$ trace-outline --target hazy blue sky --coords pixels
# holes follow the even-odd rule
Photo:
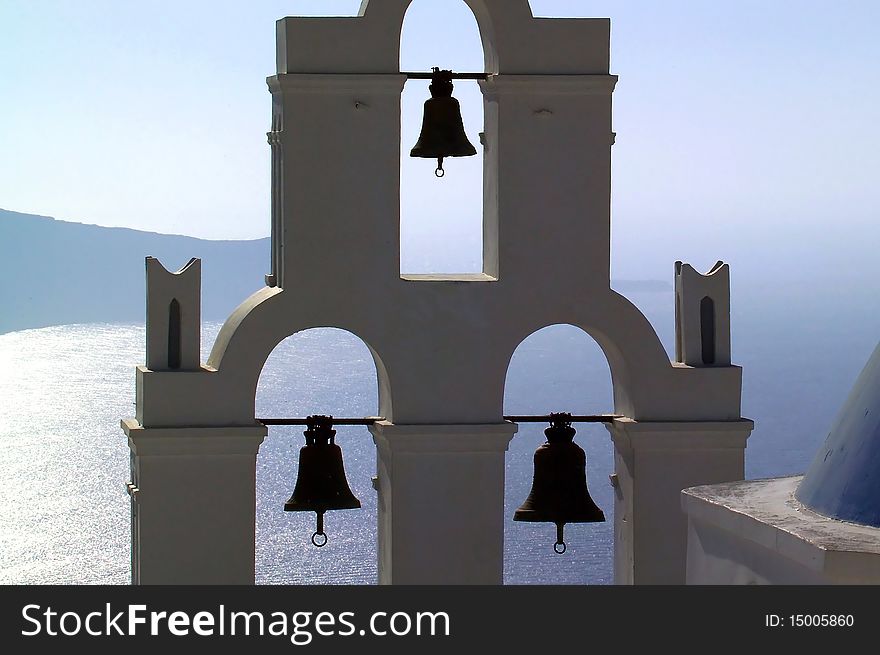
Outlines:
[[[670,277],[673,259],[684,258],[705,269],[718,257],[763,267],[781,250],[795,258],[818,255],[831,247],[845,263],[848,244],[876,243],[880,213],[880,3],[875,0],[604,1],[532,0],[537,15],[608,16],[612,18],[612,71],[621,77],[615,94],[614,205],[615,266],[622,276]],[[0,13],[0,207],[78,221],[213,238],[255,238],[269,234],[269,149],[264,136],[270,121],[270,99],[264,79],[274,72],[274,21],[284,14],[356,14],[359,1],[284,0],[236,1],[1,0]],[[453,160],[442,183],[433,178],[430,162],[403,158],[403,231],[405,259],[412,270],[431,264],[428,243],[445,239],[454,262],[475,260],[479,249],[480,157]],[[401,66],[406,69],[426,69],[433,65],[471,70],[482,69],[482,54],[475,20],[461,0],[414,0],[405,23]],[[402,148],[407,152],[418,136],[425,84],[409,83],[404,94]],[[456,85],[472,142],[482,127],[482,109],[475,83]],[[443,195],[439,210],[429,212],[425,205]]]

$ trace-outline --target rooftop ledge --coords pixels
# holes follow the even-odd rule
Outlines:
[[[810,510],[793,496],[803,476],[789,477],[744,481],[694,487],[682,491],[682,508],[691,519],[704,522],[732,533],[739,538],[751,541],[800,563],[809,569],[828,572],[848,568],[847,564],[857,560],[863,564],[861,571],[870,571],[876,579],[880,579],[880,529],[833,519]]]

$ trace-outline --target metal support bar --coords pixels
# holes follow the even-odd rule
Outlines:
[[[489,74],[485,73],[452,73],[452,79],[481,80],[488,80]],[[431,72],[400,72],[409,79],[418,79],[431,80],[435,74]]]
[[[566,422],[571,423],[609,423],[618,418],[622,418],[621,415],[606,414],[602,415],[569,415],[562,413],[557,414],[522,416],[503,416],[505,420],[516,423],[548,423],[561,418]]]
[[[549,423],[560,418],[570,423],[609,423],[618,418],[622,418],[621,415],[606,414],[602,415],[569,415],[560,413],[545,415],[517,415],[503,416],[504,420],[516,423]],[[299,425],[308,426],[314,423],[316,417],[309,417],[301,418],[258,418],[257,421],[267,426]],[[339,418],[327,417],[334,426],[341,426],[372,425],[380,421],[384,421],[385,417]]]
[[[309,426],[315,423],[315,417],[310,416],[305,418],[256,418],[257,421],[267,426],[286,425],[296,425]],[[384,417],[377,417],[352,418],[345,418],[327,417],[334,426],[372,425],[377,422],[386,420]]]

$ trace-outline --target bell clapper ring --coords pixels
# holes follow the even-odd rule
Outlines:
[[[445,171],[443,168],[443,156],[438,159],[438,166],[435,172],[435,177],[441,178],[445,176]]]
[[[311,537],[311,541],[314,546],[319,548],[324,546],[328,543],[328,538],[323,529],[323,512],[317,512],[317,523],[316,530]]]
[[[564,523],[557,523],[557,540],[553,547],[556,554],[562,554],[566,552],[566,546],[563,535],[564,531]]]

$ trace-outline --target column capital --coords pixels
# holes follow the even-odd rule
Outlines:
[[[755,425],[748,418],[728,421],[639,421],[622,417],[606,425],[613,439],[615,451],[615,581],[619,584],[685,584],[687,540],[687,520],[681,509],[681,490],[698,485],[742,480],[744,476],[744,453],[747,439]]]
[[[611,95],[619,78],[615,75],[602,74],[566,75],[552,75],[532,74],[526,75],[505,74],[490,76],[479,84],[484,94],[491,96],[532,94],[551,95]]]
[[[617,447],[638,452],[650,452],[684,450],[692,451],[696,450],[743,449],[754,427],[754,421],[744,418],[732,421],[638,421],[628,418],[619,418],[606,425]]]
[[[267,84],[271,93],[298,93],[323,94],[372,93],[398,95],[402,92],[407,77],[402,74],[332,74],[310,73],[286,73],[273,76],[267,78]]]
[[[121,426],[128,439],[131,452],[139,456],[162,455],[166,456],[205,455],[256,455],[263,440],[268,432],[265,425],[218,427],[179,427],[145,428],[136,419],[122,419]]]
[[[412,453],[497,453],[506,451],[513,436],[518,430],[518,426],[510,422],[491,424],[396,424],[386,421],[380,421],[368,427],[377,446],[395,453],[407,452]]]

